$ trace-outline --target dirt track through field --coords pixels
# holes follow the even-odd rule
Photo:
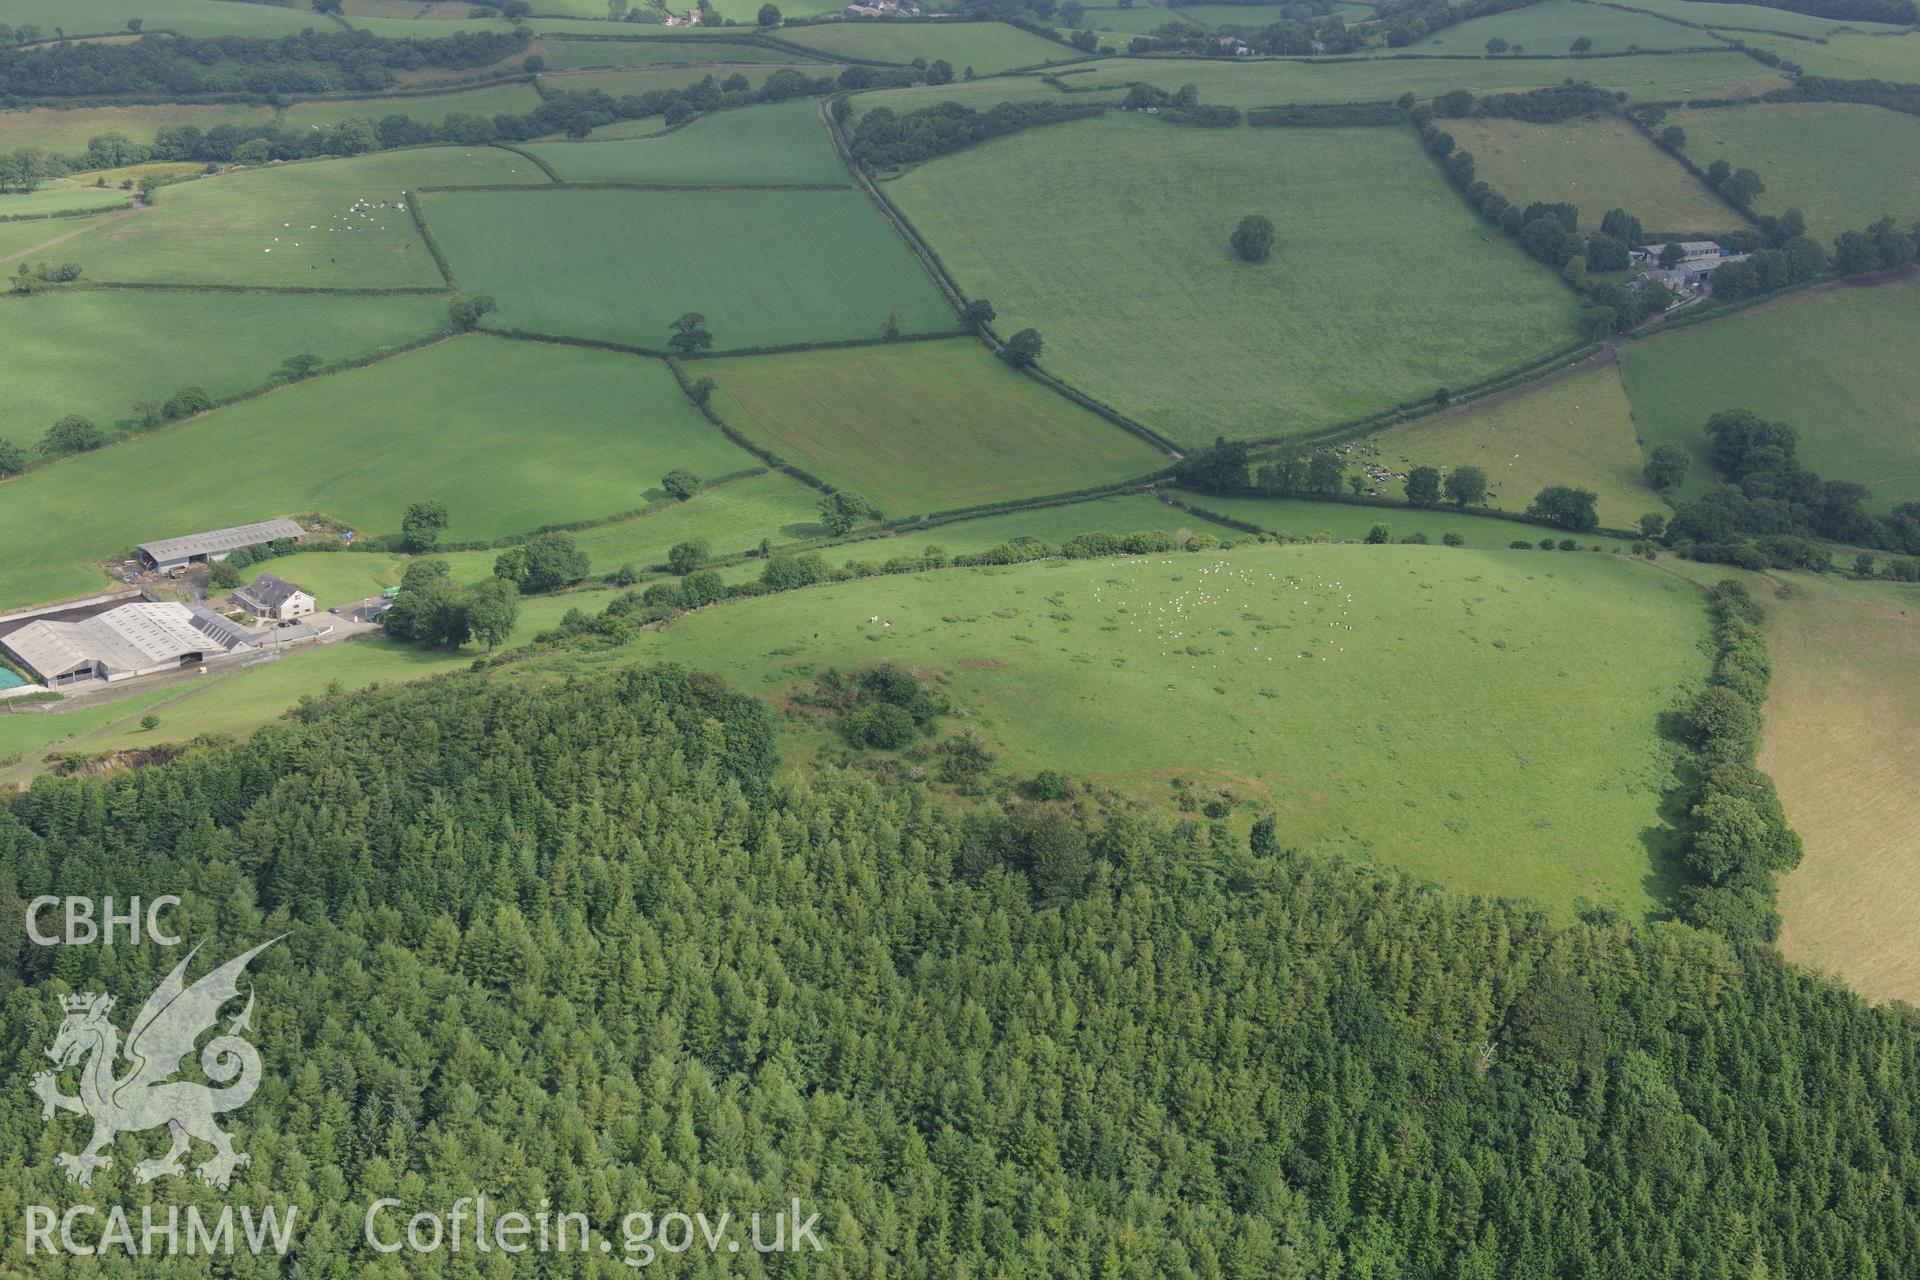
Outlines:
[[[10,255],[0,256],[0,263],[8,263],[41,252],[93,230],[108,220],[116,220],[135,215],[143,211],[147,206],[137,205],[131,209],[96,215],[85,219],[83,225],[71,231]]]

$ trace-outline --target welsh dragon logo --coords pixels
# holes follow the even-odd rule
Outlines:
[[[91,1117],[94,1125],[91,1140],[80,1154],[60,1153],[56,1161],[72,1182],[89,1187],[95,1171],[112,1165],[107,1151],[118,1134],[168,1127],[172,1145],[164,1157],[140,1162],[134,1174],[141,1183],[186,1171],[182,1162],[194,1138],[212,1147],[215,1154],[196,1168],[200,1180],[226,1190],[235,1169],[251,1164],[249,1155],[234,1151],[230,1136],[215,1124],[215,1116],[242,1107],[255,1092],[263,1075],[259,1053],[240,1033],[251,1029],[253,998],[249,988],[246,1005],[224,1033],[208,1042],[198,1057],[206,1077],[220,1087],[171,1079],[202,1033],[215,1026],[221,1007],[240,996],[238,981],[248,962],[278,938],[248,951],[188,986],[183,978],[197,947],[184,958],[145,1002],[122,1046],[119,1031],[107,1017],[116,1003],[111,995],[85,993],[62,997],[65,1017],[48,1055],[60,1071],[82,1062],[78,1097],[62,1094],[54,1071],[42,1071],[33,1078],[33,1089],[43,1102],[42,1119],[51,1120],[58,1108]],[[115,1072],[122,1057],[128,1065],[123,1075]]]

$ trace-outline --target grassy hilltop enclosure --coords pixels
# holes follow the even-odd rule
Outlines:
[[[645,506],[661,475],[677,466],[711,477],[752,465],[752,460],[703,421],[660,363],[612,353],[475,336],[452,340],[390,361],[301,385],[0,483],[0,546],[36,546],[37,555],[0,559],[0,607],[77,595],[98,584],[97,562],[126,555],[137,541],[292,513],[321,512],[367,533],[395,533],[408,503],[434,497],[451,509],[449,540],[497,538],[552,524],[610,516]],[[100,502],[100,494],[163,493],[165,502]],[[234,459],[258,457],[238,485]],[[90,518],[76,522],[63,513],[85,510]]]
[[[797,27],[778,32],[781,40],[818,50],[829,58],[846,57],[904,64],[923,57],[929,64],[937,60],[948,61],[959,75],[970,67],[982,77],[1014,68],[1069,61],[1085,56],[1078,50],[1000,22],[930,23],[894,23],[884,24],[850,22]]]
[[[1920,369],[1908,356],[1912,334],[1920,330],[1920,284],[1901,281],[1872,287],[1845,286],[1787,297],[1712,325],[1701,325],[1623,348],[1621,370],[1646,448],[1675,443],[1695,456],[1685,493],[1695,496],[1715,484],[1704,428],[1708,416],[1724,409],[1747,408],[1769,420],[1785,421],[1797,429],[1799,462],[1825,478],[1866,484],[1877,509],[1920,498],[1920,427],[1912,408],[1920,399]]]
[[[1745,106],[1687,114],[1681,121],[1687,136],[1685,153],[1701,169],[1722,158],[1735,168],[1753,168],[1767,186],[1755,204],[1758,212],[1776,214],[1797,206],[1805,214],[1810,234],[1827,241],[1842,231],[1859,229],[1886,215],[1905,226],[1920,218],[1920,118],[1872,106],[1821,103]]]
[[[1920,796],[1911,784],[1912,747],[1920,735],[1920,595],[1913,588],[1801,576],[1783,598],[1757,588],[1769,611],[1767,635],[1775,673],[1767,708],[1763,766],[1775,778],[1790,820],[1806,842],[1805,861],[1781,882],[1782,948],[1794,960],[1838,975],[1871,999],[1920,1001],[1920,962],[1911,925],[1920,909]]]
[[[1737,51],[1617,57],[1574,62],[1560,59],[1420,58],[1382,57],[1362,63],[1315,63],[1293,60],[1268,60],[1238,64],[1217,59],[1108,59],[1094,64],[1094,71],[1071,78],[1075,88],[1148,83],[1172,92],[1188,82],[1198,86],[1203,102],[1246,108],[1291,103],[1391,100],[1408,90],[1423,100],[1460,87],[1479,93],[1553,86],[1574,74],[1608,90],[1627,92],[1632,100],[1663,101],[1686,98],[1746,98],[1787,86],[1786,78]]]
[[[1615,54],[1636,50],[1654,51],[1721,47],[1726,42],[1708,32],[1684,26],[1648,14],[1579,0],[1548,0],[1544,2],[1493,14],[1442,28],[1408,48],[1413,52],[1482,56],[1489,38],[1505,39],[1509,46],[1533,54],[1565,54],[1574,40],[1583,36],[1591,40],[1593,54]]]
[[[959,324],[925,270],[863,195],[855,191],[696,192],[578,189],[538,192],[458,192],[428,196],[423,211],[464,290],[496,296],[500,309],[488,323],[521,330],[664,349],[671,321],[689,310],[706,315],[717,351],[878,337],[895,311],[903,334],[952,330]]]
[[[1407,130],[1391,128],[1193,130],[1127,114],[1033,130],[921,165],[886,187],[970,297],[992,299],[1003,335],[1034,325],[1047,339],[1042,364],[1087,392],[1182,443],[1285,436],[1433,395],[1545,355],[1573,340],[1574,296],[1547,271],[1506,242],[1487,236]],[[1241,214],[1269,211],[1279,232],[1271,261],[1253,266],[1233,257],[1226,238]],[[1088,235],[1083,212],[1104,209],[1099,236]]]
[[[1659,713],[1705,676],[1706,658],[1689,640],[1705,637],[1705,612],[1693,586],[1610,555],[1340,546],[1269,548],[934,573],[857,582],[702,611],[636,643],[628,658],[683,660],[776,698],[827,666],[871,665],[886,658],[944,676],[948,693],[1016,773],[1046,767],[1099,778],[1162,800],[1171,777],[1223,785],[1277,808],[1290,839],[1315,852],[1338,852],[1483,893],[1527,895],[1564,910],[1580,895],[1640,914],[1662,903],[1670,870],[1642,841],[1658,824],[1673,750],[1653,730]],[[1659,634],[1677,642],[1650,648],[1636,638]]]
[[[1641,514],[1662,509],[1661,499],[1642,480],[1643,455],[1636,438],[1634,420],[1616,368],[1608,362],[1457,407],[1365,438],[1354,445],[1353,457],[1383,464],[1403,476],[1410,466],[1429,465],[1447,470],[1464,465],[1481,467],[1489,481],[1489,507],[1522,513],[1542,488],[1557,483],[1595,491],[1601,524],[1631,530]],[[1485,532],[1505,540],[1528,535],[1524,526],[1497,524]],[[1387,489],[1388,496],[1402,497],[1404,487],[1397,481]],[[1392,514],[1397,529],[1401,513]]]
[[[1518,540],[1537,550],[1542,539],[1557,543],[1559,531],[1534,524],[1460,512],[1445,506],[1430,508],[1390,507],[1303,498],[1231,497],[1179,493],[1198,513],[1215,515],[1292,539],[1310,541],[1363,542],[1377,525],[1385,525],[1393,542],[1423,536],[1429,544],[1441,545],[1448,534],[1456,535],[1467,548],[1508,549]],[[1626,542],[1591,533],[1576,540],[1582,550],[1598,545],[1605,551],[1628,551]]]
[[[832,484],[857,491],[893,517],[1069,491],[1146,475],[1169,466],[1169,459],[1151,445],[998,362],[971,338],[757,357],[700,366],[719,385],[712,403],[721,417],[757,443]]]
[[[496,147],[436,147],[392,151],[344,160],[326,160],[257,168],[163,188],[152,208],[127,216],[105,216],[87,221],[59,250],[60,257],[82,263],[87,281],[189,285],[236,285],[290,288],[445,288],[445,281],[414,225],[411,211],[401,208],[419,187],[460,183],[546,183],[548,178],[524,157]]]
[[[1640,219],[1649,234],[1723,231],[1745,226],[1748,220],[1627,121],[1611,117],[1541,125],[1494,117],[1445,120],[1446,130],[1475,158],[1477,175],[1514,202],[1571,202],[1579,207],[1581,230],[1596,232],[1607,209],[1623,208]]]
[[[934,547],[950,555],[975,553],[1015,539],[1033,538],[1057,547],[1078,534],[1153,531],[1179,535],[1204,532],[1223,538],[1246,536],[1171,505],[1160,497],[1136,491],[1073,503],[1025,509],[898,532],[884,538],[848,545],[844,559],[881,561],[924,553]],[[830,554],[835,561],[843,560],[838,548]]]
[[[611,141],[529,143],[522,149],[549,165],[564,182],[689,186],[850,185],[851,180],[811,99],[732,110],[698,119],[685,127],[653,137]]]
[[[432,334],[446,325],[444,300],[434,297],[305,297],[128,291],[90,291],[0,298],[0,350],[7,352],[7,396],[0,404],[0,437],[25,446],[34,442],[60,417],[78,413],[106,428],[134,417],[131,406],[140,399],[162,402],[184,386],[197,385],[217,400],[264,384],[278,374],[286,358],[310,353],[330,362],[353,359]]]

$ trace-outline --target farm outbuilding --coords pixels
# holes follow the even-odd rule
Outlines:
[[[243,646],[235,632],[204,627],[187,606],[170,602],[125,603],[76,620],[36,619],[0,637],[0,649],[50,688],[93,680],[111,682],[194,666]]]
[[[295,520],[276,519],[256,523],[142,543],[137,548],[141,563],[148,569],[164,572],[225,559],[231,553],[246,547],[262,545],[281,539],[299,539],[306,532]]]

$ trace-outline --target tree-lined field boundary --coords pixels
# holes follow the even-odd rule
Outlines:
[[[856,186],[866,194],[918,258],[957,314],[965,316],[966,297],[942,260],[909,219],[878,186],[854,158],[838,117],[838,105],[846,95],[835,95],[822,101],[821,116],[828,128],[839,156],[854,178]],[[1021,371],[1077,404],[1176,459],[1182,455],[1178,446],[1148,427],[1031,363]],[[989,323],[972,334],[998,356],[1003,344]]]

